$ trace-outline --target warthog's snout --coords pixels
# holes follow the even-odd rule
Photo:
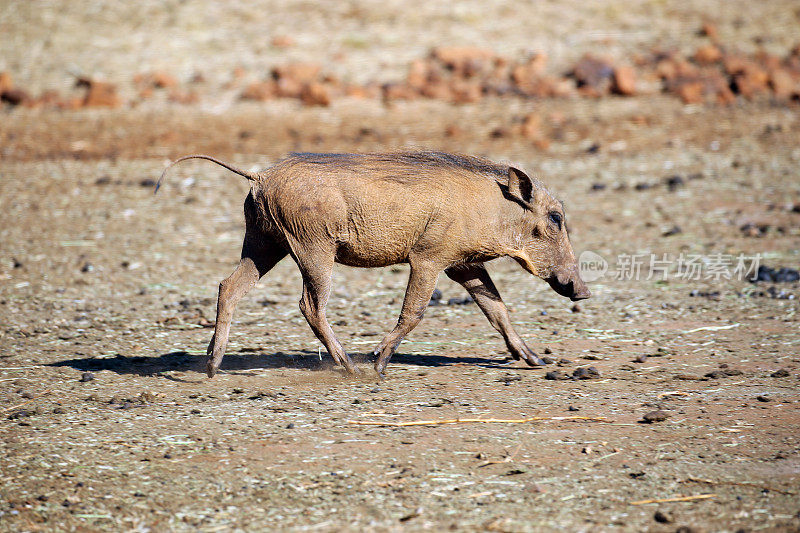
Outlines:
[[[573,301],[588,299],[591,295],[590,291],[583,280],[577,274],[573,276],[561,276],[554,274],[546,280],[553,290],[562,296],[568,297]]]

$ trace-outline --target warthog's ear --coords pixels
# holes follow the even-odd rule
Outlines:
[[[513,167],[509,167],[508,172],[508,190],[510,194],[515,196],[525,202],[530,203],[533,198],[533,192],[534,186],[530,177],[520,170]]]

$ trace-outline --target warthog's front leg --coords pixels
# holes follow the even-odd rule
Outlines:
[[[445,273],[453,280],[461,284],[475,301],[487,318],[492,326],[502,335],[513,358],[517,360],[522,359],[530,366],[536,366],[546,364],[534,352],[530,350],[520,336],[512,327],[507,309],[498,291],[482,263],[474,263],[468,265],[446,269]]]

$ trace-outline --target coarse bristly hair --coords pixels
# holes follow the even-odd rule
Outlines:
[[[396,151],[398,152],[374,153],[294,153],[279,163],[291,165],[301,163],[324,166],[331,168],[354,168],[359,167],[368,169],[374,165],[394,164],[412,169],[416,168],[437,169],[450,169],[472,173],[491,175],[496,178],[507,178],[509,165],[499,164],[483,158],[437,151]]]

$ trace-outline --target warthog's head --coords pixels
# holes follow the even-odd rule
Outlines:
[[[533,180],[520,170],[510,167],[508,173],[508,191],[509,199],[520,203],[525,209],[517,227],[513,228],[514,236],[512,248],[508,255],[514,257],[526,270],[548,282],[557,293],[574,301],[589,298],[591,294],[585,283],[580,276],[579,269],[568,234],[563,204],[554,198],[539,180]]]

